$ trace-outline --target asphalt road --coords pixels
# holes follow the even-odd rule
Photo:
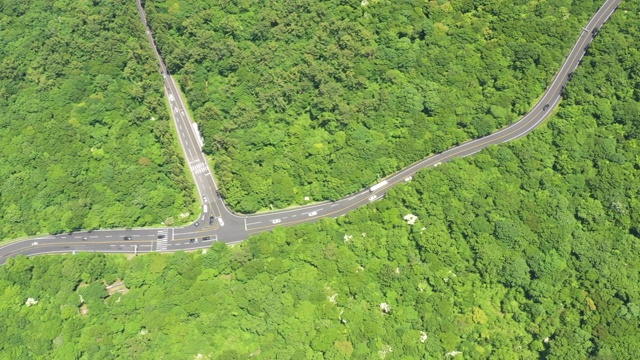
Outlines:
[[[270,230],[276,226],[288,226],[300,223],[315,221],[325,217],[337,217],[366,204],[381,199],[390,187],[406,181],[418,170],[438,165],[456,158],[471,155],[489,146],[506,142],[526,135],[538,126],[550,115],[561,99],[562,90],[577,67],[598,30],[620,4],[621,0],[607,0],[582,30],[573,48],[547,90],[529,112],[515,123],[483,138],[472,140],[420,161],[384,179],[386,183],[372,191],[368,188],[335,202],[325,202],[302,207],[247,216],[233,214],[217,195],[217,188],[213,174],[203,153],[201,139],[188,112],[183,99],[173,78],[168,72],[155,44],[152,33],[146,22],[146,16],[139,0],[137,0],[139,13],[146,30],[146,34],[159,62],[160,71],[163,76],[165,91],[175,124],[176,131],[199,194],[202,200],[203,212],[196,222],[184,227],[171,228],[115,229],[78,232],[10,241],[0,247],[0,264],[5,263],[8,258],[21,254],[29,256],[45,254],[88,252],[121,253],[145,253],[208,248],[216,241],[232,244],[245,240],[251,235]],[[216,220],[210,226],[210,216]]]

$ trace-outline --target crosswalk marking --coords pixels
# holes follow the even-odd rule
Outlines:
[[[191,167],[192,171],[196,174],[199,174],[204,172],[208,170],[207,165],[199,161],[198,160],[195,164],[191,165]]]
[[[157,240],[157,250],[159,251],[163,251],[167,250],[168,238],[168,229],[158,230],[158,236],[163,235],[164,235],[163,238]]]

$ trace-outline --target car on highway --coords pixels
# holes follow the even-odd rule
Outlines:
[[[190,238],[192,239],[189,239],[189,243],[195,243],[198,241],[194,238]]]
[[[164,239],[165,237],[165,235],[163,234],[159,234],[158,236],[157,234],[157,239]]]
[[[308,216],[312,217],[310,216],[315,216],[317,215],[317,211],[311,211],[313,212],[310,212],[309,211]]]
[[[202,241],[206,241],[211,240],[211,236],[204,236],[203,238],[202,236]]]
[[[207,203],[207,199],[206,195],[204,196],[203,197],[203,202],[206,203]]]
[[[82,239],[83,241],[87,241],[87,237],[83,237]]]
[[[274,224],[281,223],[281,219],[273,219],[271,222]]]
[[[543,107],[543,111],[545,111],[549,109],[550,105],[551,104],[547,104]]]
[[[209,225],[214,225],[215,221],[215,217],[214,216],[210,216],[209,219]]]
[[[412,176],[409,176],[405,178],[404,181],[407,182],[411,181],[412,180]]]
[[[124,235],[123,240],[127,241],[132,240],[132,237],[130,236],[125,236]]]
[[[377,199],[377,195],[373,195],[368,198],[369,201],[373,201]]]

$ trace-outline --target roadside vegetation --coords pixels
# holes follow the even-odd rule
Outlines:
[[[640,3],[626,2],[602,31],[568,86],[566,96],[555,117],[527,137],[418,173],[411,182],[391,190],[386,198],[341,217],[265,233],[230,249],[219,242],[206,252],[140,256],[128,261],[125,257],[90,254],[11,259],[0,271],[0,329],[4,335],[0,355],[10,358],[107,358],[290,359],[415,359],[436,358],[495,359],[640,359],[640,202],[640,145],[638,141],[640,67],[635,30],[640,22]],[[418,217],[412,226],[403,219],[408,213]],[[125,287],[106,288],[122,279]]]
[[[336,199],[367,186],[409,164],[471,138],[480,137],[516,120],[540,96],[586,23],[602,1],[446,1],[314,1],[247,1],[149,0],[145,6],[161,52],[171,72],[176,74],[205,136],[205,151],[212,157],[225,199],[236,211],[245,212],[304,203],[307,196],[313,201]]]
[[[83,2],[10,1],[0,3],[0,172],[0,240],[19,236],[86,229],[155,225],[172,216],[179,222],[179,213],[187,211],[193,202],[192,185],[184,171],[182,158],[169,119],[162,90],[162,81],[136,12],[135,2],[118,0],[94,5]]]

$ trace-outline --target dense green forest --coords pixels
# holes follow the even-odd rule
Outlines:
[[[205,253],[154,254],[132,258],[91,254],[13,259],[0,268],[0,330],[4,336],[0,346],[0,358],[85,359],[133,358],[138,359],[425,359],[640,359],[640,179],[639,115],[640,111],[640,68],[637,26],[640,22],[640,2],[628,2],[601,31],[572,80],[555,118],[526,137],[420,173],[408,184],[392,189],[386,198],[341,217],[289,228],[277,228],[230,249],[219,242]],[[402,219],[409,213],[418,217],[412,226]],[[123,279],[124,285],[108,289],[104,287]]]
[[[97,5],[81,1],[0,1],[0,174],[0,239],[48,232],[53,233],[81,228],[87,229],[158,224],[172,215],[176,218],[193,204],[192,185],[185,170],[165,104],[162,80],[136,11],[135,1],[114,0]]]
[[[235,210],[244,212],[303,203],[305,195],[314,200],[335,199],[358,190],[411,163],[460,142],[492,132],[524,114],[542,92],[601,1],[588,0],[516,1],[412,1],[338,0],[256,1],[150,0],[145,2],[151,26],[169,69],[177,75],[205,137],[205,151],[212,156],[224,197]]]

